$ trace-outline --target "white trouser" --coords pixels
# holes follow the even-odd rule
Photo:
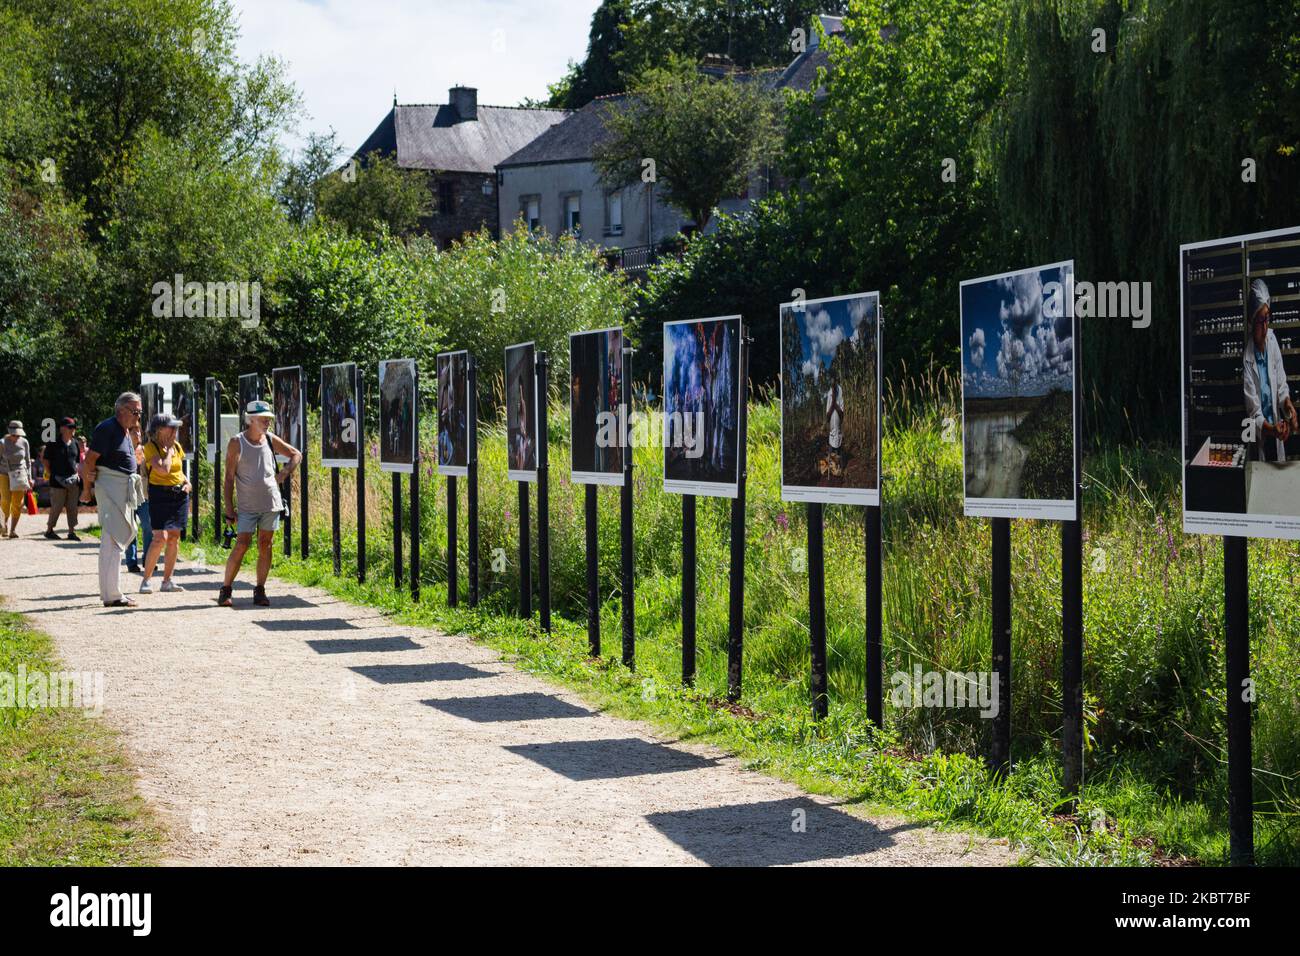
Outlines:
[[[121,574],[125,544],[117,542],[106,529],[102,529],[98,561],[99,586],[102,601],[107,604],[122,599]]]

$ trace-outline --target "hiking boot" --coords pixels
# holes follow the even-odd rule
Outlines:
[[[52,530],[47,530],[43,535],[46,539],[53,540],[58,540],[58,535]]]
[[[165,592],[183,592],[185,589],[181,586],[175,583],[170,579],[166,579],[161,583],[160,591]]]
[[[217,600],[218,605],[224,607],[233,607],[232,592],[232,588],[227,586],[221,586]]]
[[[266,594],[264,586],[254,586],[253,603],[257,606],[266,607],[270,606],[270,601]]]

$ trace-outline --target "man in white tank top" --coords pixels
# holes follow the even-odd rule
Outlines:
[[[274,540],[283,507],[279,486],[289,478],[302,460],[302,453],[268,431],[275,416],[271,404],[256,399],[246,405],[246,428],[231,440],[227,449],[223,486],[224,514],[227,523],[236,524],[237,536],[225,569],[224,581],[218,597],[219,606],[232,606],[232,586],[256,531],[258,548],[257,578],[253,601],[257,606],[270,606],[264,587],[271,566]],[[275,455],[289,459],[283,468],[276,472]]]

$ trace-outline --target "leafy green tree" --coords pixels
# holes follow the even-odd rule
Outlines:
[[[613,187],[635,181],[643,175],[645,158],[653,159],[660,196],[695,222],[696,230],[703,231],[722,199],[742,193],[752,173],[774,160],[779,142],[776,98],[760,84],[708,76],[680,59],[666,68],[649,70],[643,77],[635,94],[606,106],[603,114],[608,136],[596,149],[595,162],[602,178]]]
[[[311,221],[316,211],[318,192],[323,179],[335,168],[342,148],[333,129],[327,134],[311,133],[300,155],[286,166],[277,186],[277,196],[290,222],[299,227]]]
[[[421,219],[432,214],[432,201],[425,175],[421,171],[401,169],[395,159],[376,151],[319,181],[316,198],[318,214],[357,235],[373,239],[384,233],[400,236],[408,235],[417,231]]]

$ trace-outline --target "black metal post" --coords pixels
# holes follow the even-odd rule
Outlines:
[[[292,476],[290,475],[281,485],[282,503],[284,511],[283,534],[283,550],[284,556],[288,557],[292,555]]]
[[[589,650],[591,657],[599,657],[601,650],[599,605],[598,568],[598,526],[597,487],[588,483],[585,487],[584,509],[587,567],[587,595],[588,599],[587,620]]]
[[[1252,694],[1249,689],[1250,665],[1248,542],[1243,536],[1224,537],[1225,649],[1227,746],[1228,758],[1230,862],[1234,865],[1246,866],[1254,863],[1253,827],[1252,736]]]
[[[402,534],[402,504],[403,496],[401,475],[393,472],[392,479],[392,508],[393,544],[394,588],[400,590],[404,584],[404,564]]]
[[[410,480],[410,537],[411,541],[410,556],[410,588],[412,599],[418,602],[420,595],[420,526],[419,463],[417,458]]]
[[[1084,765],[1083,690],[1082,684],[1083,668],[1082,564],[1083,560],[1082,522],[1076,520],[1063,522],[1061,528],[1062,554],[1062,650],[1061,673],[1062,695],[1062,780],[1064,794],[1071,796],[1077,795],[1082,785]]]
[[[546,352],[539,352],[536,357],[536,416],[538,445],[537,454],[537,496],[538,577],[540,604],[540,622],[542,630],[547,633],[551,632],[550,558],[549,537],[549,464],[547,442],[548,370],[549,358]]]
[[[996,772],[1005,773],[1010,770],[1011,726],[1011,564],[1010,518],[992,518],[992,556],[991,599],[992,661],[994,674],[998,689],[998,708],[993,717],[990,764]]]
[[[190,501],[191,507],[190,536],[194,543],[198,544],[200,540],[200,436],[205,435],[198,389],[198,383],[191,383],[191,407],[193,411],[193,422],[191,432],[193,453],[190,457],[190,480],[191,488]]]
[[[339,575],[341,571],[340,504],[340,469],[336,467],[331,467],[331,502],[333,569],[335,575]]]
[[[214,507],[214,540],[219,546],[222,542],[224,519],[222,501],[223,489],[222,466],[225,450],[222,446],[221,419],[220,408],[221,383],[215,380],[213,395],[214,434],[215,438],[213,495]]]
[[[810,681],[813,717],[817,720],[825,718],[828,712],[825,600],[824,535],[824,505],[819,502],[809,502],[807,506],[807,563],[809,582],[809,625],[811,649],[811,677]]]
[[[624,348],[622,352],[622,425],[619,436],[622,442],[623,482],[620,490],[621,532],[622,648],[622,663],[630,669],[635,671],[635,614],[633,508],[633,459],[630,428],[631,400],[631,363],[632,349]]]
[[[694,686],[696,667],[696,626],[697,620],[696,607],[697,585],[696,565],[697,559],[696,500],[695,495],[682,495],[682,682],[684,686]]]
[[[519,552],[519,591],[518,600],[520,618],[528,619],[532,617],[530,520],[528,482],[519,480],[518,487]]]
[[[730,581],[728,660],[728,700],[739,702],[742,691],[745,530],[745,511],[747,467],[747,370],[749,343],[746,331],[742,326],[739,346],[738,381],[739,399],[738,406],[739,422],[738,486],[736,498],[732,500],[731,528]]]
[[[478,459],[477,436],[477,373],[475,357],[471,354],[467,356],[467,404],[468,426],[467,461],[467,568],[469,606],[476,607],[479,600],[479,540],[478,517]]]
[[[447,564],[448,594],[447,599],[449,607],[456,607],[458,602],[458,493],[456,476],[450,474],[446,480],[447,502]]]
[[[883,728],[883,634],[882,611],[882,578],[883,572],[881,510],[880,506],[867,506],[865,510],[866,546],[866,664],[865,693],[868,717],[876,727]]]
[[[364,431],[366,400],[364,372],[359,364],[356,368],[356,389],[358,408],[356,427],[358,454],[358,466],[356,472],[357,548],[357,572],[359,584],[365,582],[367,569],[366,546],[366,448],[364,438]]]

